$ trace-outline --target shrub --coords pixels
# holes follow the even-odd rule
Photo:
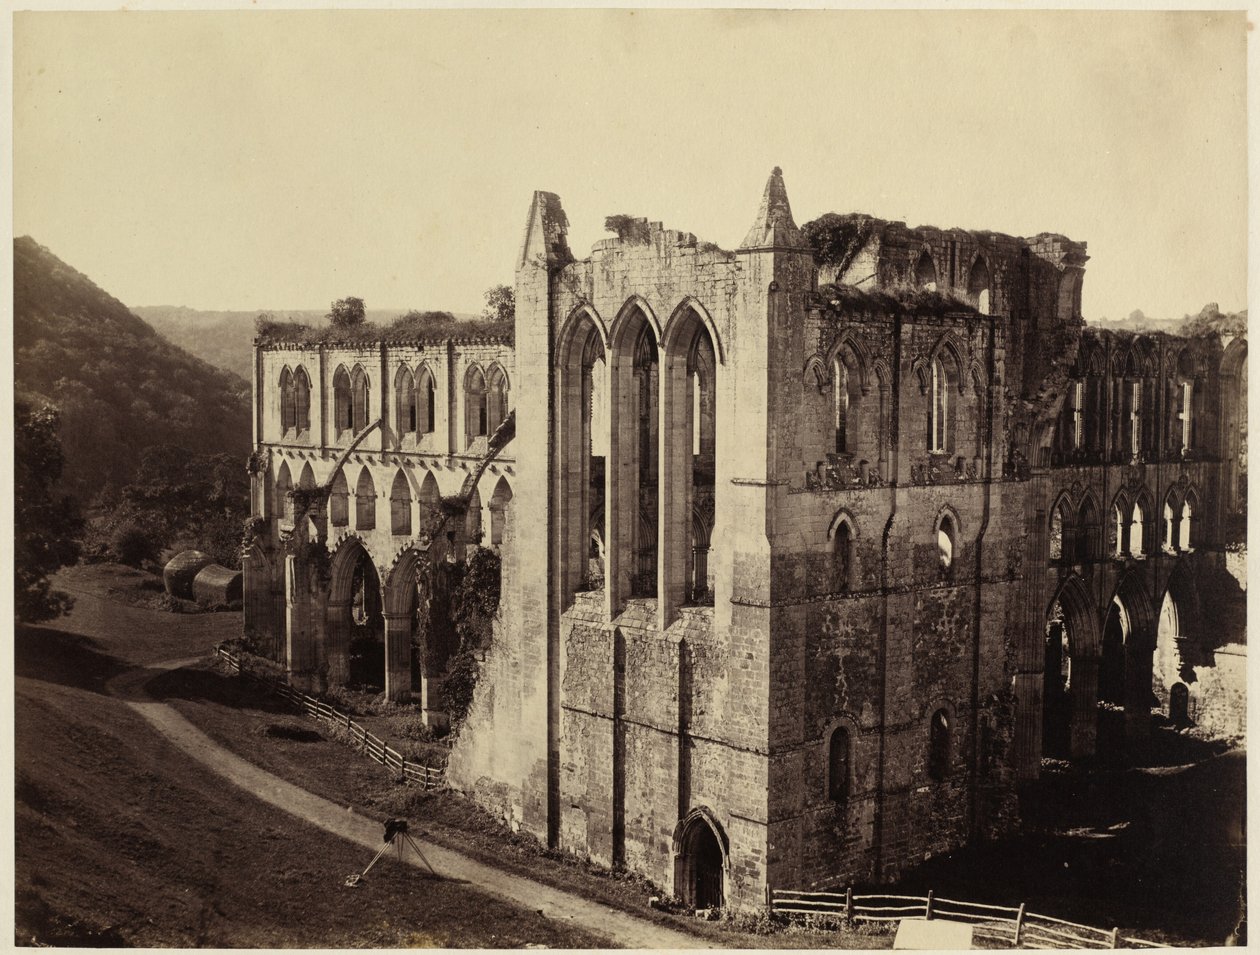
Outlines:
[[[149,530],[134,522],[126,522],[115,528],[111,534],[109,544],[110,553],[117,562],[139,568],[143,563],[156,561],[160,552],[160,543]]]

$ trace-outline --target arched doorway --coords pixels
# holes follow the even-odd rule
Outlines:
[[[1151,691],[1154,650],[1154,627],[1146,590],[1139,575],[1130,572],[1118,585],[1108,609],[1103,631],[1099,697],[1106,705],[1100,709],[1099,748],[1118,753],[1126,743],[1140,742],[1149,735],[1151,705],[1156,701]]]
[[[1195,624],[1200,617],[1196,591],[1188,572],[1180,564],[1171,575],[1161,606],[1157,623],[1151,689],[1157,706],[1175,724],[1189,722],[1189,684],[1195,681],[1194,664],[1194,648],[1196,644]],[[1184,695],[1180,701],[1173,700],[1174,690]],[[1181,708],[1179,713],[1174,713],[1175,703]]]
[[[722,908],[725,904],[725,877],[727,853],[727,840],[719,825],[708,810],[698,809],[689,814],[677,827],[675,841],[675,893],[692,909]]]
[[[1077,759],[1094,755],[1097,745],[1097,705],[1100,693],[1100,643],[1092,602],[1083,580],[1075,574],[1063,582],[1047,610],[1043,699],[1043,755]]]
[[[326,652],[329,682],[337,684],[359,685],[368,690],[383,690],[385,686],[385,632],[380,581],[374,562],[360,539],[352,537],[342,543],[332,558],[327,617],[329,638]]]

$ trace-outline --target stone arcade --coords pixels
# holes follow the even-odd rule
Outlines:
[[[417,699],[440,722],[444,647],[416,639],[416,574],[478,542],[503,549],[501,618],[448,770],[450,783],[552,846],[640,872],[695,905],[763,906],[769,886],[799,888],[892,878],[912,864],[1015,825],[1017,782],[1036,776],[1043,753],[1084,758],[1148,732],[1153,709],[1227,733],[1242,732],[1245,655],[1240,624],[1229,647],[1214,624],[1239,593],[1225,545],[1245,504],[1245,342],[1087,330],[1079,312],[1086,246],[1051,233],[1026,239],[837,215],[817,220],[813,247],[793,221],[782,176],[773,171],[751,231],[734,253],[649,221],[615,216],[587,259],[573,258],[559,198],[535,193],[516,270],[516,341],[422,341],[256,347],[253,543],[246,560],[247,624],[300,681],[318,686],[350,677],[350,636],[378,626],[385,648],[381,684],[393,699]]]

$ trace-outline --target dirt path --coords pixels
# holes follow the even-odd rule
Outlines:
[[[109,688],[179,749],[236,785],[271,804],[329,832],[375,851],[381,847],[382,827],[378,821],[365,818],[267,772],[223,748],[167,704],[145,699],[144,684],[155,675],[151,671],[177,669],[204,659],[200,656],[150,665],[150,671],[128,672],[110,681]],[[551,919],[564,920],[630,948],[675,949],[708,947],[702,939],[662,927],[609,907],[499,870],[422,839],[416,839],[427,859],[444,878],[465,881]],[[404,856],[415,865],[421,865],[409,852]]]

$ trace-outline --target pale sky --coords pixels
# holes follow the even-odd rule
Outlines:
[[[14,231],[32,236],[130,306],[170,304],[212,309],[326,308],[331,299],[357,294],[371,306],[479,311],[486,286],[510,281],[533,189],[558,192],[571,222],[570,243],[580,257],[603,235],[603,217],[620,212],[648,217],[734,249],[752,222],[770,168],[781,165],[798,224],[829,211],[860,211],[909,222],[1031,235],[1050,230],[1090,244],[1083,297],[1086,318],[1184,314],[1215,300],[1227,312],[1246,306],[1247,187],[1244,14],[1133,12],[417,11],[16,13],[14,36]]]

